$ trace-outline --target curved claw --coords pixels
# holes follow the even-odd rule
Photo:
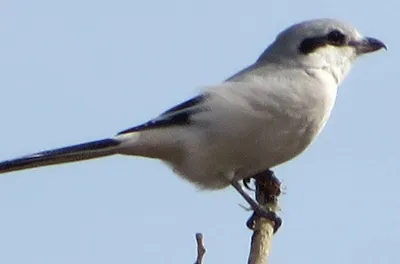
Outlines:
[[[259,213],[261,212],[254,212],[251,216],[246,223],[246,225],[250,230],[254,230],[255,226],[255,222],[257,217],[263,217],[269,220],[273,223],[274,233],[274,234],[278,231],[282,224],[282,220],[275,212],[264,210],[264,213],[263,211],[261,216]]]
[[[251,178],[247,178],[242,180],[243,185],[246,189],[251,191],[255,191],[255,189],[250,187],[249,185],[251,182]]]

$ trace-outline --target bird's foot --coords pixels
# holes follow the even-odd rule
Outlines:
[[[274,233],[278,230],[282,223],[282,221],[280,217],[278,217],[276,213],[266,207],[265,208],[262,206],[248,195],[243,189],[241,185],[236,181],[232,181],[231,184],[247,202],[250,206],[253,211],[254,211],[252,216],[248,220],[246,225],[247,225],[249,229],[254,229],[255,220],[259,217],[265,218],[269,220],[273,223],[274,229]],[[268,193],[264,193],[268,197],[270,197]]]
[[[243,189],[241,185],[237,182],[231,182],[232,185],[241,195],[248,203],[253,211],[252,215],[249,219],[246,224],[248,228],[253,230],[255,227],[256,220],[261,217],[267,219],[273,223],[274,229],[275,234],[282,224],[281,218],[276,214],[275,210],[278,210],[277,199],[281,192],[281,183],[272,170],[268,169],[249,178],[243,180],[243,184],[246,189],[255,191],[257,199],[257,202],[249,196]],[[254,189],[249,187],[249,184],[253,178],[254,179],[256,183],[256,188]]]

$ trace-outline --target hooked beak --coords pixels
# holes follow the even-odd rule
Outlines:
[[[356,41],[349,43],[351,47],[352,45],[356,50],[357,54],[361,55],[362,54],[373,52],[379,50],[383,48],[383,49],[387,50],[387,48],[385,44],[381,41],[377,39],[368,37],[366,37],[360,41]]]

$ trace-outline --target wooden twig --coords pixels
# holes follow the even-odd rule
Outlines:
[[[248,264],[265,264],[268,262],[268,258],[270,254],[272,239],[275,229],[276,231],[275,223],[265,218],[258,218],[253,215],[249,220],[248,224],[253,230],[251,242],[250,252],[248,260]],[[271,170],[269,170],[255,176],[254,178],[256,182],[256,199],[259,204],[274,212],[279,211],[278,202],[278,197],[281,192],[281,185],[279,181]]]
[[[196,264],[202,264],[203,262],[203,258],[205,254],[206,250],[204,245],[203,236],[201,233],[196,233],[195,238],[196,238],[197,248],[197,257],[195,263]]]

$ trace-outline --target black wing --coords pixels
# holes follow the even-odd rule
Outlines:
[[[208,110],[206,108],[197,107],[206,99],[207,95],[199,95],[176,106],[169,109],[156,118],[138,126],[133,127],[120,132],[118,135],[150,129],[154,129],[169,126],[176,126],[189,125],[191,122],[191,116],[196,113]]]

